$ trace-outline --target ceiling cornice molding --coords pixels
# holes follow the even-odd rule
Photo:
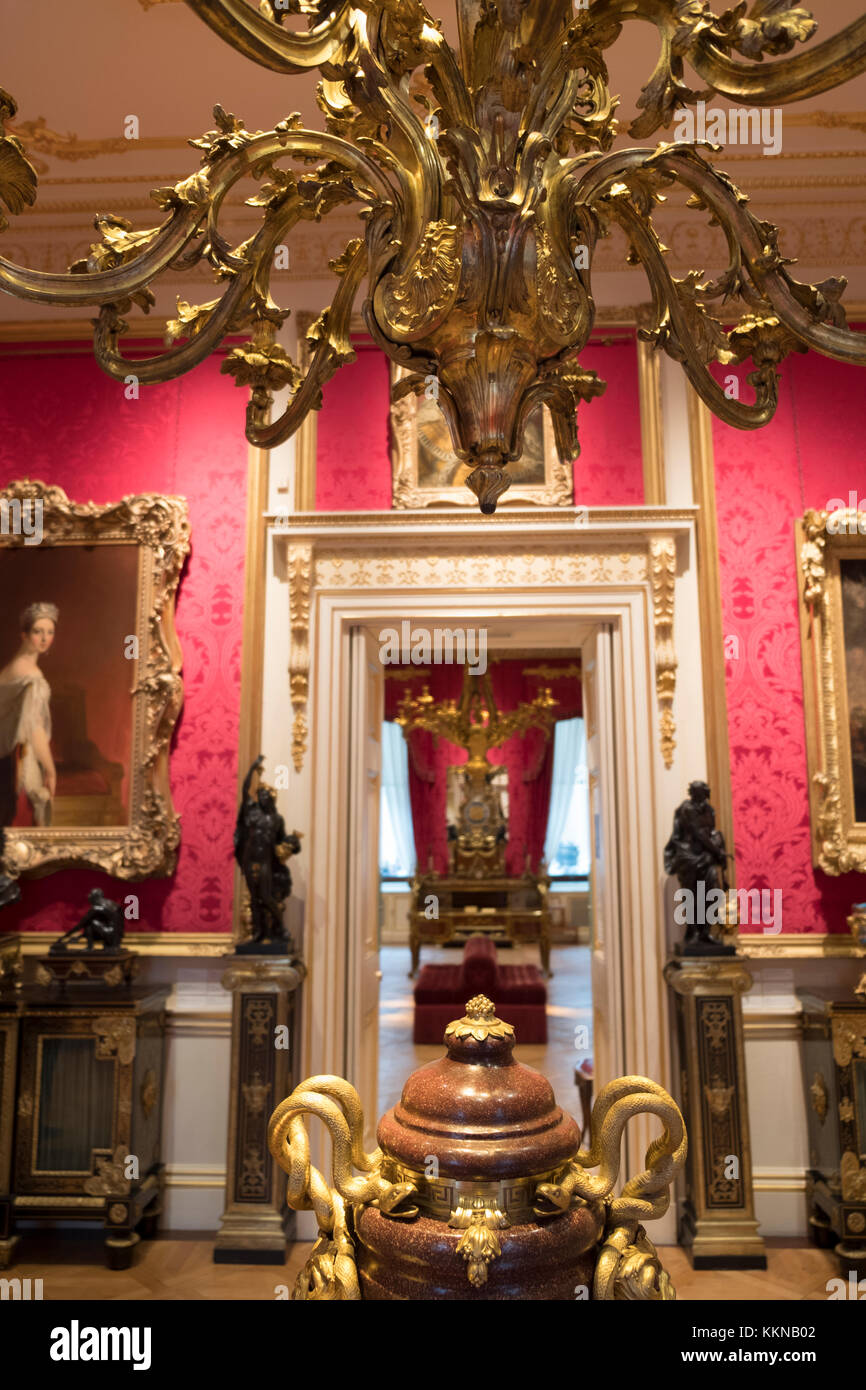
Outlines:
[[[805,197],[798,202],[786,201],[787,208],[799,210],[787,217],[782,249],[802,265],[828,274],[840,261],[852,268],[866,265],[866,246],[862,234],[864,215],[860,201],[840,199],[831,205],[825,197],[820,206]],[[75,200],[56,208],[55,216],[74,218],[68,221],[31,218],[26,227],[18,225],[4,235],[4,254],[9,261],[51,272],[62,272],[86,251],[96,236],[82,217],[82,204]],[[336,217],[297,232],[289,240],[291,256],[289,269],[272,272],[281,283],[315,281],[334,283],[329,261],[340,254],[351,237],[358,234],[358,221]],[[724,243],[716,230],[685,209],[669,208],[655,218],[658,231],[669,251],[668,264],[679,271],[697,263],[708,273],[727,264]],[[598,246],[594,269],[596,273],[641,274],[626,265],[627,245],[624,233],[618,227]],[[173,287],[185,285],[207,297],[206,290],[213,284],[208,268],[200,265],[196,270],[170,271],[162,276],[163,283]],[[253,224],[239,208],[238,215],[225,218],[224,226],[242,241]],[[143,199],[112,199],[112,211],[128,214],[150,207]],[[765,197],[761,205],[769,210],[774,200]]]

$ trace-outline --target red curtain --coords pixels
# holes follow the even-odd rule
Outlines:
[[[542,858],[550,800],[553,758],[553,732],[547,739],[539,729],[530,729],[526,734],[511,736],[500,749],[490,749],[489,760],[508,769],[509,835],[506,851],[506,869],[511,876],[523,873],[527,864],[536,872]],[[437,872],[447,873],[448,859],[446,816],[448,767],[466,763],[466,751],[441,738],[435,748],[433,736],[417,729],[409,737],[409,784],[418,869],[426,871],[429,861]],[[526,674],[539,666],[556,669],[579,665],[575,657],[538,660],[508,659],[492,662],[490,669],[494,698],[501,713],[509,712],[522,702],[531,702],[542,688],[549,687],[557,703],[553,713],[557,720],[577,717],[582,713],[581,682],[578,675],[542,676]],[[426,683],[435,700],[460,699],[463,683],[463,667],[437,665],[425,676],[414,674],[407,680],[393,673],[414,670],[410,667],[391,667],[386,680],[385,719],[394,719],[405,693],[419,694]]]

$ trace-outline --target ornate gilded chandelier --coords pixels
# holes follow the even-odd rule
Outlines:
[[[258,12],[243,0],[186,0],[227,43],[261,65],[287,75],[318,67],[326,132],[304,129],[297,114],[255,134],[217,105],[214,130],[192,143],[201,150],[201,168],[184,181],[151,194],[167,215],[160,226],[142,231],[111,215],[96,217],[100,241],[64,275],[35,272],[0,259],[0,288],[25,299],[69,306],[98,305],[95,357],[112,377],[164,382],[199,364],[226,336],[249,332],[249,342],[230,351],[223,368],[251,390],[246,430],[249,441],[266,449],[286,440],[321,401],[322,385],[353,355],[349,333],[353,303],[366,283],[363,311],[370,334],[393,361],[408,370],[400,389],[419,391],[433,377],[457,455],[474,466],[468,481],[486,514],[509,485],[508,463],[520,458],[527,419],[542,403],[550,409],[562,461],[577,456],[577,403],[602,392],[605,384],[578,363],[595,321],[590,267],[596,242],[618,224],[650,280],[655,317],[643,334],[677,360],[708,407],[731,425],[750,430],[771,419],[777,400],[777,365],[792,351],[814,350],[848,362],[866,363],[864,337],[849,331],[840,302],[844,278],[806,286],[789,276],[773,225],[753,217],[741,192],[693,142],[611,150],[617,129],[604,59],[627,19],[650,21],[661,37],[658,64],[640,95],[630,134],[641,139],[673,124],[678,114],[712,93],[751,108],[781,105],[824,92],[866,68],[866,17],[797,57],[764,63],[814,35],[810,13],[780,0],[742,1],[718,16],[701,0],[457,0],[459,43],[456,52],[418,0],[263,0]],[[309,332],[310,363],[303,375],[274,337],[288,314],[270,295],[275,251],[299,220],[319,220],[340,204],[357,204],[367,227],[330,266],[340,281],[333,300]],[[181,302],[165,353],[131,365],[118,347],[131,304],[147,310],[155,299],[149,287],[166,268],[185,269],[207,261],[224,287],[219,298],[196,307]],[[723,274],[708,282],[698,270],[674,279],[652,221],[653,207],[675,183],[724,231],[730,259]],[[0,91],[0,199],[14,215],[36,199],[36,175],[15,135],[2,133],[16,105]],[[259,231],[235,247],[220,233],[220,212],[230,191],[247,175],[260,185],[248,203],[262,212]],[[752,361],[753,404],[729,398],[711,375],[710,364]],[[287,386],[290,403],[272,420],[273,392]],[[727,330],[716,316],[731,301],[741,315]],[[684,82],[686,62],[708,86],[692,91]],[[306,16],[308,29],[288,33],[284,20]]]

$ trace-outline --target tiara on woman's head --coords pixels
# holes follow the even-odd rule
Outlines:
[[[20,631],[28,633],[41,618],[48,618],[56,624],[59,617],[59,611],[56,605],[49,603],[32,603],[20,614]]]

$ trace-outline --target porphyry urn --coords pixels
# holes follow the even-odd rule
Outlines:
[[[686,1159],[686,1137],[680,1109],[660,1086],[642,1077],[624,1077],[604,1086],[592,1111],[589,1148],[581,1151],[578,1124],[558,1106],[546,1078],[513,1058],[514,1029],[497,1018],[491,1000],[479,995],[467,1003],[465,1016],[446,1027],[446,1056],[414,1072],[405,1083],[400,1101],[380,1119],[374,1153],[362,1150],[363,1116],[357,1091],[341,1077],[319,1076],[302,1083],[273,1113],[269,1127],[270,1151],[289,1177],[287,1200],[292,1209],[316,1211],[320,1235],[292,1293],[295,1299],[454,1300],[673,1299],[674,1290],[642,1223],[667,1211],[671,1181]],[[619,1172],[621,1136],[627,1120],[644,1111],[659,1117],[664,1129],[647,1151],[644,1171],[626,1183],[619,1197],[612,1196]],[[319,1116],[332,1138],[332,1186],[311,1163],[305,1116]]]

